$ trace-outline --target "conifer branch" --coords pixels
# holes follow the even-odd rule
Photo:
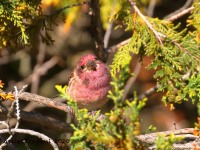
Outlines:
[[[133,0],[128,0],[137,14],[139,15],[146,24],[148,28],[152,31],[156,38],[158,40],[161,45],[163,45],[162,38],[163,37],[167,37],[161,33],[158,32],[154,29],[152,25],[145,17],[140,11],[137,7],[135,2],[131,1]]]
[[[171,22],[175,21],[181,17],[191,12],[194,8],[194,6],[192,6],[182,11],[177,14],[174,15],[169,18],[166,18],[166,21],[173,21]],[[125,40],[120,42],[121,43],[119,43],[108,48],[107,51],[109,53],[114,52],[119,48],[124,45],[128,44],[131,40],[131,38],[129,38]]]
[[[146,24],[149,29],[153,32],[156,38],[162,46],[163,44],[163,38],[168,38],[167,36],[157,31],[153,28],[153,26],[145,17],[140,11],[137,7],[135,2],[131,1],[133,0],[128,0],[137,14],[139,15]],[[176,42],[175,40],[171,40],[171,42],[175,45],[181,50],[187,54],[191,56],[197,60],[198,61],[199,61],[199,57],[192,55],[186,48],[182,47],[180,43]],[[188,10],[190,10],[190,11],[194,8],[192,8]]]

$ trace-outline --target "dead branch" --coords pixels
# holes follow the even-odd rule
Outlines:
[[[35,94],[26,92],[23,92],[19,94],[19,99],[23,100],[36,102],[40,104],[46,105],[48,107],[56,108],[56,109],[69,113],[73,116],[74,112],[72,108],[63,103],[57,101],[53,101],[52,99],[45,97]]]
[[[26,129],[11,129],[10,131],[7,129],[2,129],[4,130],[0,130],[0,134],[3,134],[11,132],[13,133],[13,132],[17,133],[26,134],[38,137],[39,138],[42,140],[43,140],[49,143],[54,149],[55,150],[59,150],[58,146],[56,144],[52,139],[47,136],[43,134],[32,130]]]
[[[45,75],[46,72],[47,74],[47,71],[57,64],[59,60],[59,57],[57,56],[52,57],[50,60],[47,61],[39,67],[36,69],[35,69],[33,73],[25,79],[17,84],[17,86],[21,86],[22,85],[27,84],[33,81],[33,80],[36,76],[40,76]]]
[[[21,111],[21,119],[28,122],[33,123],[46,128],[59,132],[66,132],[68,133],[73,131],[70,125],[66,123],[62,122],[51,117],[45,116],[37,112],[29,112]]]
[[[173,149],[178,150],[185,149],[190,148],[188,149],[200,148],[199,145],[200,144],[199,141],[200,140],[199,136],[195,135],[194,134],[195,131],[200,132],[192,128],[183,128],[185,129],[181,129],[169,131],[160,132],[145,134],[136,136],[136,140],[137,138],[140,142],[145,143],[148,145],[148,149],[156,149],[155,143],[159,135],[160,136],[165,136],[165,138],[166,138],[172,134],[174,134],[175,137],[179,137],[181,138],[180,140],[182,141],[179,141],[173,144]]]
[[[182,7],[175,11],[171,13],[164,17],[164,19],[168,19],[166,18],[170,19],[170,18],[175,16],[180,16],[177,14],[180,14],[184,11],[188,9],[189,6],[191,6],[191,5],[193,2],[193,0],[187,0],[186,2]],[[177,18],[178,19],[180,17]],[[190,7],[190,8],[191,8],[192,7]],[[176,18],[176,17],[175,17],[175,18]]]

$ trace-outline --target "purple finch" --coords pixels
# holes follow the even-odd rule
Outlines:
[[[107,95],[109,89],[110,91],[110,84],[111,78],[110,74],[109,69],[106,64],[105,64],[99,60],[98,60],[96,56],[92,54],[88,54],[80,58],[80,59],[77,66],[73,71],[70,76],[68,80],[69,82],[68,87],[66,91],[68,93],[71,98],[77,102],[79,108],[86,108],[91,111],[94,110],[101,108],[108,100]]]

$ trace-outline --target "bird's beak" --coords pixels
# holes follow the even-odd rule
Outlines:
[[[97,61],[91,60],[87,62],[86,65],[86,66],[89,71],[94,70],[92,71],[96,71],[97,66],[96,62]]]

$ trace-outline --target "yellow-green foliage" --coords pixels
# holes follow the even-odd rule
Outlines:
[[[194,80],[198,80],[198,73],[197,69],[200,61],[200,55],[199,51],[200,47],[199,43],[196,39],[195,35],[196,31],[192,32],[186,29],[180,31],[179,25],[174,26],[171,22],[165,20],[161,20],[154,18],[150,18],[146,17],[146,19],[151,25],[155,31],[149,28],[145,21],[137,14],[128,14],[129,12],[127,10],[125,15],[114,15],[117,17],[114,19],[119,19],[118,16],[122,16],[124,24],[128,27],[125,29],[133,32],[130,42],[126,45],[120,48],[117,52],[114,58],[113,62],[111,66],[111,72],[115,74],[122,68],[130,63],[131,58],[130,53],[139,54],[141,58],[144,56],[153,56],[154,58],[151,63],[148,67],[148,69],[155,69],[156,71],[154,77],[156,78],[159,85],[159,91],[167,91],[167,95],[163,97],[164,102],[174,102],[179,103],[187,99],[187,95],[194,101],[200,95],[198,94],[194,95],[194,90],[190,91],[187,84],[191,85]],[[197,7],[193,12],[192,18],[194,18],[194,22],[200,21],[197,19],[199,16],[199,10],[200,4],[195,3],[194,7]],[[193,76],[184,77],[187,73],[193,74]],[[195,25],[199,25],[197,22]],[[196,84],[195,88],[198,88]]]
[[[198,32],[199,30],[200,32],[200,24],[199,26],[200,22],[200,5],[199,7],[200,3],[199,0],[195,0],[193,6],[194,6],[194,10],[193,8],[192,13],[189,20],[188,21],[188,25],[190,25],[196,28]]]
[[[19,41],[24,44],[28,44],[29,37],[27,33],[26,32],[27,24],[32,23],[33,18],[37,16],[41,13],[40,5],[40,1],[32,1],[28,0],[24,1],[17,0],[13,1],[4,1],[2,0],[0,6],[0,48],[3,46],[9,46],[12,44],[15,44],[19,42]]]
[[[125,9],[124,9],[123,0],[101,0],[100,2],[101,8],[100,6],[101,12],[101,14],[105,14],[106,15],[101,15],[101,17],[102,23],[104,28],[107,29],[108,24],[111,22],[113,15],[117,14],[117,12],[121,10],[127,10]]]
[[[170,135],[166,137],[165,135],[159,135],[156,140],[156,150],[169,150],[173,149],[173,145],[174,143],[182,140],[184,138],[182,137],[175,137],[174,134],[170,134]]]

